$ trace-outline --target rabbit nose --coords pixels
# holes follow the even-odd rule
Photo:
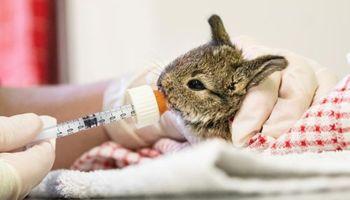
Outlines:
[[[164,88],[161,82],[161,79],[158,79],[157,84],[157,86],[158,90],[164,93]]]
[[[158,79],[157,84],[158,89],[162,89],[163,87],[163,86],[160,79]]]
[[[165,94],[165,90],[163,86],[161,84],[159,85],[158,86],[158,90],[164,94]]]

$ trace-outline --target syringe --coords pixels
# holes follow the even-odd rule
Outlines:
[[[94,127],[114,122],[132,117],[135,117],[137,125],[140,127],[144,126],[149,125],[158,121],[160,116],[166,109],[165,100],[163,95],[158,91],[153,91],[151,87],[146,85],[135,88],[133,88],[127,91],[127,102],[131,104],[129,104],[115,108],[111,110],[99,112],[92,114],[76,119],[64,122],[51,127],[45,128],[34,140],[34,142],[41,140],[53,138],[58,138],[74,134],[81,131],[90,129]]]

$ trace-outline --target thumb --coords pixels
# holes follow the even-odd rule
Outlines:
[[[9,117],[5,117],[1,116],[0,119],[0,152],[8,151],[13,150],[17,148],[22,147],[32,141],[42,128],[43,124],[42,121],[38,115],[31,113],[25,113],[27,114],[22,114]]]

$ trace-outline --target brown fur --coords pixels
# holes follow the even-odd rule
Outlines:
[[[220,137],[230,141],[231,136],[228,119],[236,114],[248,89],[258,84],[265,78],[274,72],[279,70],[283,70],[288,64],[287,60],[282,56],[268,55],[259,57],[253,60],[245,60],[242,55],[242,51],[236,48],[231,42],[229,37],[219,16],[213,14],[208,21],[211,27],[212,34],[212,38],[210,42],[194,49],[176,59],[165,68],[158,80],[158,88],[166,94],[168,106],[173,110],[179,113],[189,128],[198,136],[205,138],[214,137]],[[205,89],[198,87],[198,80],[204,85]]]

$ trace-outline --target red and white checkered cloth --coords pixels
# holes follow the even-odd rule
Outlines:
[[[174,152],[178,151],[189,145],[189,142],[178,142],[172,139],[164,138],[156,142],[152,148],[143,148],[136,151],[131,150],[124,147],[112,141],[103,143],[102,145],[95,147],[89,151],[85,153],[75,161],[71,167],[72,170],[88,171],[102,169],[109,169],[122,168],[127,166],[141,163],[145,162],[162,154]]]
[[[247,146],[250,149],[275,154],[281,154],[311,152],[334,151],[348,149],[350,142],[350,75],[348,75],[328,95],[312,105],[302,117],[295,124],[289,131],[283,134],[277,139],[272,138],[259,133],[255,135],[248,141]],[[72,169],[87,171],[102,169],[121,168],[126,166],[143,162],[156,157],[162,154],[177,151],[189,145],[187,142],[183,143],[168,139],[161,139],[151,148],[144,148],[137,151],[133,151],[125,148],[113,142],[108,142],[94,148],[83,155],[73,164]]]
[[[141,163],[158,156],[162,153],[154,149],[148,148],[144,148],[137,151],[133,151],[129,149],[125,148],[118,144],[114,142],[106,142],[99,146],[95,147],[89,151],[85,153],[77,160],[74,163],[71,167],[71,169],[83,171],[88,171],[102,169],[107,169],[122,168],[129,165]]]

